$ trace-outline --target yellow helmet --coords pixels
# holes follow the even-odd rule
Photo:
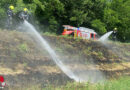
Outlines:
[[[25,8],[24,7],[24,11],[27,11],[29,9]]]
[[[9,9],[13,10],[14,8],[14,6],[12,4],[10,7],[9,5]]]
[[[117,28],[114,28],[114,30],[117,30]]]

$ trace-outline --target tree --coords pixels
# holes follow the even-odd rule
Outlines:
[[[91,28],[96,30],[99,34],[103,34],[107,31],[109,31],[116,27],[118,28],[118,39],[121,41],[130,41],[130,35],[129,37],[130,31],[130,23],[129,25],[130,19],[130,0],[1,0],[0,7],[0,24],[1,28],[6,22],[6,12],[10,4],[15,6],[15,10],[14,10],[16,14],[20,11],[23,10],[24,7],[28,8],[31,14],[32,13],[36,18],[35,23],[42,27],[41,30],[46,27],[47,28],[43,30],[45,31],[52,32],[60,34],[63,31],[62,26],[63,25],[71,25],[77,27],[82,27],[80,26]],[[5,21],[4,23],[2,22]]]
[[[99,20],[97,19],[92,21],[92,26],[95,28],[96,32],[97,32],[101,35],[107,32],[106,27],[105,29],[105,24]]]
[[[118,36],[119,40],[124,41],[130,41],[130,35],[129,37],[130,33],[130,23],[129,25],[130,19],[130,1],[128,0],[113,0],[111,6],[111,7],[115,12],[116,10],[117,15],[118,13],[118,17],[120,21],[119,24],[118,22],[116,26],[118,27]]]
[[[120,22],[119,18],[118,17],[118,13],[115,11],[111,9],[106,9],[108,8],[104,9],[104,14],[103,21],[106,23],[107,27],[108,30],[112,30],[112,27],[113,29],[116,25],[116,24]]]

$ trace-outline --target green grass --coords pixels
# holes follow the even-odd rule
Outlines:
[[[28,47],[26,43],[22,43],[24,44],[20,44],[19,47],[20,50],[25,52],[28,51]]]
[[[102,52],[100,50],[99,52],[98,50],[97,55],[100,59],[104,58],[104,56]]]
[[[56,33],[46,32],[42,33],[41,31],[41,35],[53,36],[57,36]]]
[[[117,79],[105,81],[101,83],[89,83],[91,82],[83,83],[79,83],[73,82],[75,83],[70,82],[72,83],[68,82],[66,85],[62,86],[59,86],[49,85],[44,88],[41,88],[41,85],[38,85],[27,88],[21,89],[17,89],[20,90],[130,90],[130,77],[128,76],[126,77],[122,77]]]
[[[65,86],[63,86],[55,88],[55,90],[130,90],[130,77],[124,77],[120,78],[116,80],[117,79],[114,80],[106,81],[103,83],[98,83],[94,84],[90,83],[89,82],[84,84],[82,83],[69,83]],[[49,90],[54,90],[54,87],[50,88],[52,87],[49,87]],[[43,88],[42,90],[47,90],[47,88]]]

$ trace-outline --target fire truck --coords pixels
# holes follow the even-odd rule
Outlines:
[[[97,38],[97,34],[98,33],[94,32],[94,30],[87,28],[83,27],[79,27],[79,28],[68,25],[63,25],[64,29],[63,33],[61,34],[64,35],[73,35],[75,39],[75,37],[80,37],[84,39],[89,39],[96,40]]]

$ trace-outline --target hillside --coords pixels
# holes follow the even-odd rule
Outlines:
[[[45,50],[40,47],[33,38],[29,36],[29,33],[14,31],[1,30],[0,33],[0,75],[4,76],[9,87],[20,87],[34,85],[39,84],[37,85],[42,85],[43,87],[49,84],[58,85],[62,85],[69,81],[72,82],[74,81],[67,76],[66,76],[55,63],[50,56]],[[98,70],[102,71],[103,74],[106,78],[111,79],[111,78],[123,75],[130,75],[130,44],[124,43],[118,43],[110,42],[105,46],[99,42],[97,41],[86,40],[78,39],[74,39],[70,37],[55,36],[49,35],[43,35],[44,38],[48,41],[51,46],[56,52],[57,53],[59,58],[70,68],[74,71],[79,70],[80,70],[81,73],[85,71],[86,72],[92,71],[96,72]]]

